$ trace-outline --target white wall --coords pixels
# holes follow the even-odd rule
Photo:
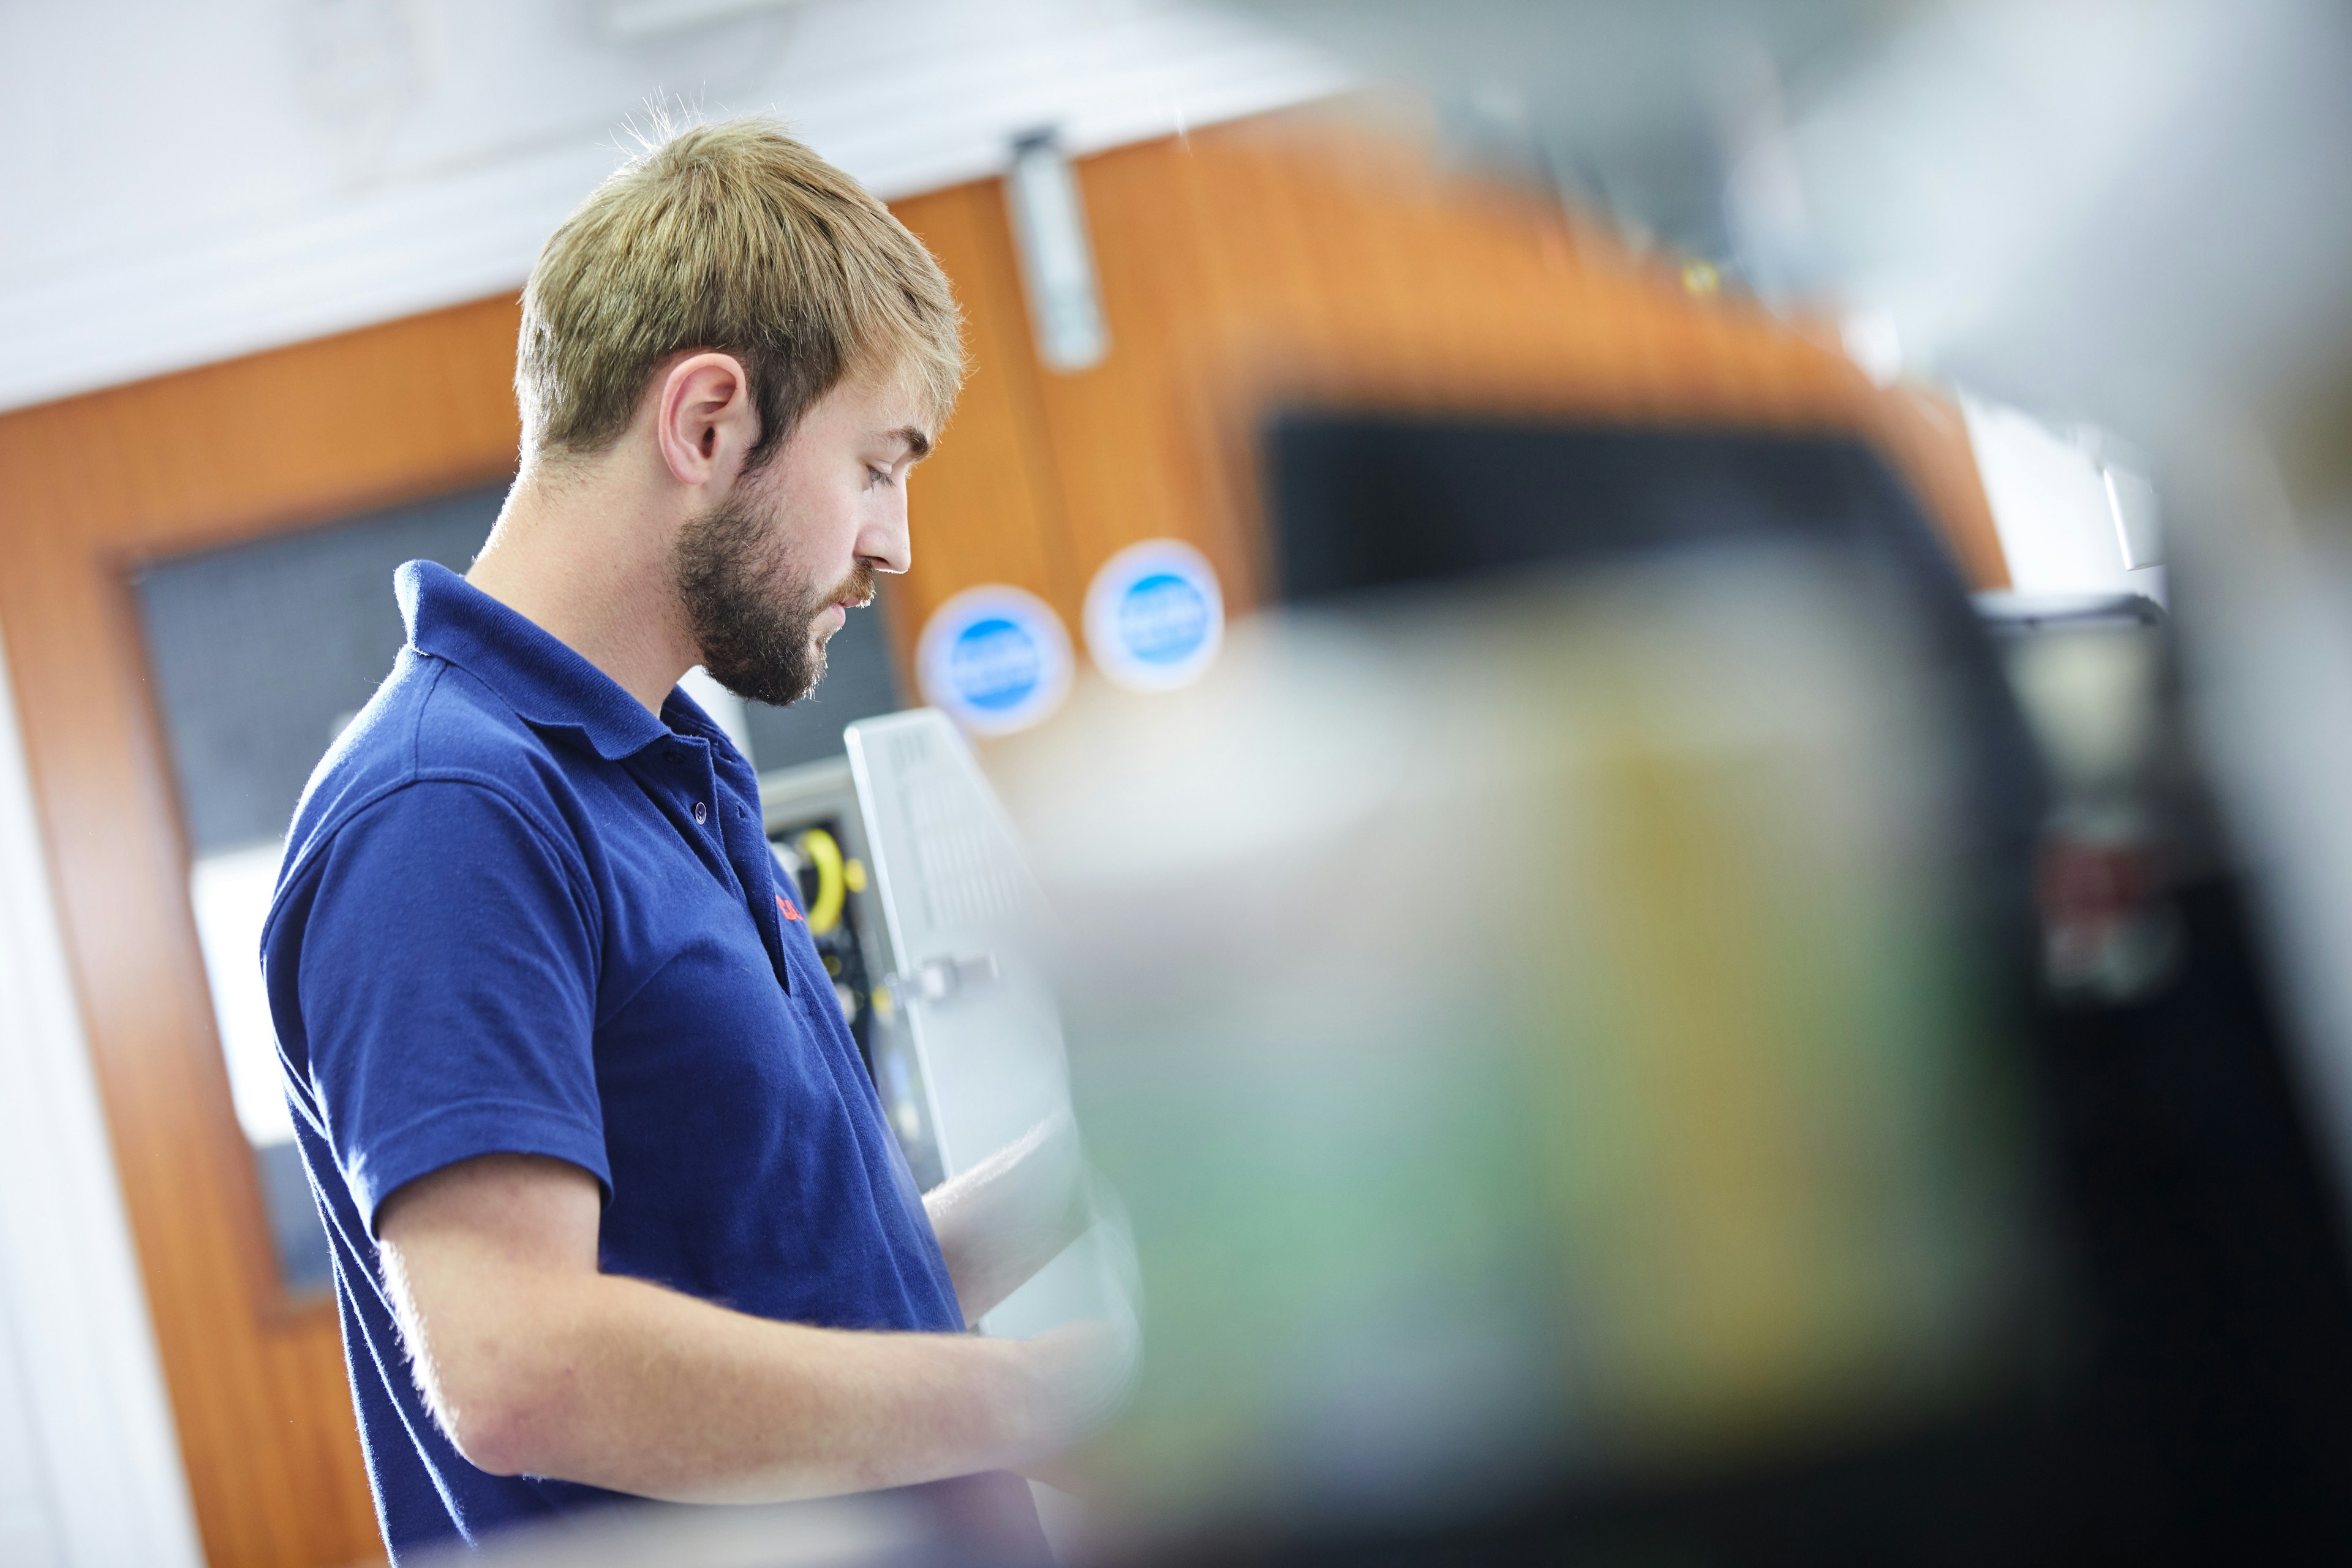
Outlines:
[[[814,0],[645,42],[623,42],[601,28],[596,0],[40,0],[0,9],[0,408],[18,405],[358,326],[518,287],[547,233],[619,158],[621,123],[656,99],[784,115],[810,142],[887,198],[982,176],[1003,168],[1013,133],[1059,124],[1073,151],[1087,151],[1301,101],[1345,85],[1335,67],[1251,24],[1166,0]]]
[[[47,1470],[19,1363],[23,1349],[8,1315],[6,1299],[0,1297],[0,1561],[16,1568],[53,1568],[61,1560]]]
[[[200,1560],[173,1426],[53,905],[7,670],[0,659],[0,1563],[84,1568],[182,1568]]]
[[[2166,602],[2160,537],[2152,489],[2145,479],[2123,466],[2102,464],[2082,439],[2063,437],[2017,409],[1965,395],[1960,400],[1967,429],[2015,593],[2038,595],[2142,595]]]

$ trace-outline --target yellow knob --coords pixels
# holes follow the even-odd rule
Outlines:
[[[822,828],[810,828],[796,839],[796,847],[817,871],[817,890],[805,916],[811,935],[825,935],[839,924],[846,889],[844,860],[836,840]]]

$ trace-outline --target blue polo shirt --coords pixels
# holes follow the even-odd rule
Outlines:
[[[300,1147],[330,1237],[343,1338],[380,1522],[394,1556],[612,1499],[592,1487],[481,1472],[455,1450],[417,1394],[385,1291],[373,1226],[381,1203],[405,1183],[457,1162],[498,1152],[551,1155],[590,1172],[604,1188],[600,1266],[761,1317],[849,1329],[960,1332],[963,1319],[935,1237],[806,929],[765,843],[755,774],[720,731],[677,691],[657,718],[570,647],[442,567],[419,561],[394,579],[409,637],[388,679],[319,766],[298,808],[262,944],[265,975]],[[959,1520],[1035,1532],[1025,1484],[997,1475],[916,1490]]]

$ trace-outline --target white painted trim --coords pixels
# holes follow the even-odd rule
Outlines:
[[[0,1289],[15,1346],[63,1563],[78,1568],[196,1568],[202,1558],[165,1387],[59,930],[5,658],[0,656]]]
[[[614,137],[584,132],[558,148],[350,198],[291,222],[0,288],[0,410],[24,406],[519,289],[548,234],[622,156]],[[1013,70],[977,82],[947,59],[876,88],[856,73],[836,81],[780,84],[769,109],[787,105],[794,130],[887,200],[1003,173],[1015,134],[1055,124],[1069,153],[1081,154],[1328,97],[1353,84],[1338,67],[1292,44],[1181,13],[1132,23],[1109,50],[1083,37],[1026,49]]]

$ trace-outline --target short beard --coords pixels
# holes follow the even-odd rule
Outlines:
[[[673,551],[673,570],[677,591],[708,673],[724,688],[743,699],[783,706],[811,695],[826,669],[826,651],[815,630],[815,618],[835,603],[869,603],[874,592],[873,573],[862,563],[841,584],[820,589],[793,569],[781,548],[772,514],[756,509],[740,493],[684,525]]]

